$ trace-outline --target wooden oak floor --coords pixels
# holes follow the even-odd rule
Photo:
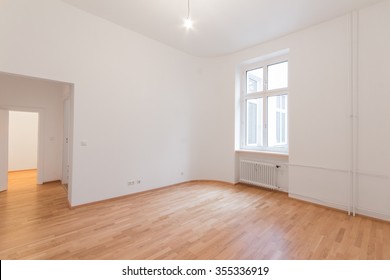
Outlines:
[[[233,186],[221,183],[188,183],[173,187],[80,207],[72,210],[68,208],[65,189],[58,183],[52,183],[41,186],[34,185],[36,173],[29,171],[10,174],[10,186],[8,191],[0,193],[0,259],[390,259],[390,223],[362,217],[350,217],[345,213],[291,199],[285,194],[241,185]]]

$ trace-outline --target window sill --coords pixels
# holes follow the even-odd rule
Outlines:
[[[288,153],[276,152],[269,151],[251,150],[239,149],[234,152],[241,153],[259,154],[279,157],[288,158],[289,156],[289,154]]]

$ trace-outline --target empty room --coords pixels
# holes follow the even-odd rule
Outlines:
[[[0,0],[0,260],[376,260],[390,260],[390,149],[386,148],[390,140],[390,0],[230,0],[130,0],[100,1],[78,0]],[[25,112],[34,117],[35,136],[22,136],[22,143],[33,143],[33,164],[12,167],[16,141],[12,136],[14,112]],[[17,156],[26,161],[31,153],[16,147]]]

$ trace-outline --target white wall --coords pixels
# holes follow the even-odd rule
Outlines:
[[[347,15],[273,41],[246,50],[227,57],[222,74],[228,69],[230,73],[238,69],[242,62],[280,50],[289,49],[290,84],[289,103],[289,128],[290,148],[288,161],[284,164],[288,179],[286,183],[290,196],[345,210],[349,208],[351,180],[351,87],[352,65],[351,61],[352,47],[351,16]],[[389,25],[390,1],[385,1],[377,5],[359,11],[358,70],[358,94],[359,98],[357,119],[359,128],[357,157],[358,161],[356,192],[357,212],[385,219],[390,219],[389,159],[390,155],[385,143],[389,143],[390,133],[388,129],[390,118],[388,111],[390,85],[387,77],[390,65],[389,53],[390,45],[388,27]],[[279,158],[260,154],[237,153],[236,173],[239,159],[246,158],[268,161],[280,162]],[[219,75],[217,70],[214,74],[220,82],[234,79],[226,74]],[[230,100],[237,99],[238,89],[235,96],[232,88],[226,92]],[[239,131],[239,122],[236,120],[236,135]],[[279,175],[279,180],[283,180],[284,175]]]
[[[389,77],[390,71],[390,34],[389,30],[390,22],[390,1],[386,1],[359,11],[359,49],[359,74],[358,87],[359,91],[358,116],[358,172],[358,191],[357,196],[358,210],[362,213],[382,218],[390,219],[390,151],[387,146],[390,142],[390,113],[389,109],[390,99],[390,81]]]
[[[229,68],[225,68],[225,63],[226,57],[216,59],[204,60],[203,64],[197,70],[199,76],[196,85],[196,93],[192,98],[192,103],[194,107],[192,116],[191,131],[193,141],[192,148],[194,152],[191,159],[193,174],[193,178],[201,180],[217,180],[229,182],[234,182],[234,163],[234,114],[235,106],[234,99],[229,98],[229,93],[234,87],[234,72],[231,72]]]
[[[349,63],[348,50],[349,46],[348,17],[345,16],[312,28],[296,34],[291,52],[291,76],[290,123],[289,192],[291,196],[314,201],[339,208],[346,209],[348,197],[349,141],[349,120],[348,116],[349,78]]]
[[[37,169],[38,151],[38,113],[10,111],[9,114],[9,142],[8,165],[8,170],[13,171]]]
[[[60,1],[44,0],[33,1],[23,0],[2,0],[0,12],[0,36],[2,40],[0,47],[0,71],[67,82],[74,84],[74,111],[73,160],[70,199],[71,205],[77,205],[186,181],[194,179],[193,171],[197,163],[191,159],[197,157],[198,137],[204,137],[192,131],[191,123],[198,122],[197,117],[202,115],[202,109],[193,105],[192,100],[198,93],[196,88],[201,75],[197,70],[203,66],[202,61],[79,10]],[[127,181],[141,179],[141,184],[128,187]],[[80,145],[83,141],[87,146]]]
[[[47,182],[61,179],[62,175],[62,145],[63,123],[63,94],[65,85],[60,83],[37,79],[33,79],[24,77],[0,73],[0,108],[4,108],[10,110],[15,110],[35,112],[39,112],[42,119],[42,145],[44,146],[42,164],[43,182]],[[10,144],[11,149],[14,150],[11,142]],[[14,167],[10,166],[11,170]],[[12,161],[8,163],[12,164]]]

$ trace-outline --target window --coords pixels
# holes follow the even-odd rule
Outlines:
[[[241,132],[241,149],[248,149],[281,152],[287,153],[288,149],[288,61],[285,59],[270,61],[244,68],[241,83],[242,87],[241,96],[242,125]]]

